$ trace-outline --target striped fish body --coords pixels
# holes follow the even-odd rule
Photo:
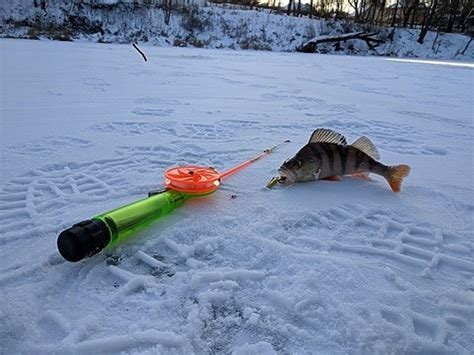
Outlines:
[[[345,137],[340,134],[328,129],[318,129],[313,132],[308,143],[293,157],[284,162],[279,170],[280,177],[278,181],[282,183],[287,183],[302,182],[323,179],[338,179],[345,175],[359,175],[361,174],[367,178],[369,173],[373,173],[384,177],[389,183],[394,192],[400,192],[402,179],[410,173],[410,167],[406,165],[391,166],[387,166],[379,162],[380,156],[375,146],[368,138],[364,137],[360,138],[350,145],[346,141]]]
[[[308,143],[293,157],[297,161],[313,161],[311,168],[306,169],[304,174],[296,174],[295,182],[323,179],[336,176],[352,175],[363,173],[374,173],[383,176],[387,173],[389,167],[382,164],[360,150],[349,145],[344,146],[332,143]]]

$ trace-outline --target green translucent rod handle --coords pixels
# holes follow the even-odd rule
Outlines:
[[[92,219],[101,221],[106,224],[109,229],[111,238],[109,245],[121,240],[144,229],[157,220],[181,205],[189,196],[183,193],[171,190],[166,191],[138,201],[93,217]]]
[[[183,193],[171,190],[165,190],[165,191],[121,207],[96,216],[91,219],[78,223],[60,233],[57,240],[57,244],[59,252],[66,260],[74,262],[81,260],[86,257],[92,256],[108,246],[126,238],[142,230],[160,218],[178,207],[187,199],[192,196]]]

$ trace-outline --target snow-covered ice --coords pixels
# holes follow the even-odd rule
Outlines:
[[[146,64],[131,46],[2,39],[0,43],[1,57],[0,326],[0,353],[86,352],[283,354],[308,353],[470,353],[474,347],[473,128],[473,64],[458,62],[456,66],[379,58],[177,48],[142,47],[150,59]],[[175,164],[199,164],[224,170],[287,138],[293,142],[226,181],[214,195],[190,201],[157,224],[124,244],[76,264],[63,261],[56,249],[56,234],[78,221],[138,199],[162,183],[164,169]],[[386,164],[408,163],[413,168],[399,195],[394,194],[380,177],[371,183],[346,177],[342,182],[314,182],[269,190],[264,187],[281,163],[296,152],[318,126],[342,132],[350,142],[365,134],[375,142]]]

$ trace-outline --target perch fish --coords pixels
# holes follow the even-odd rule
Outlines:
[[[329,129],[319,128],[313,132],[307,144],[293,157],[284,162],[278,170],[279,176],[275,177],[266,186],[271,189],[276,183],[289,184],[317,180],[323,180],[340,181],[342,176],[349,175],[369,180],[369,172],[385,177],[393,192],[399,192],[404,177],[408,176],[411,168],[407,165],[388,166],[379,162],[380,156],[376,146],[366,137],[361,137],[349,146],[344,136]]]

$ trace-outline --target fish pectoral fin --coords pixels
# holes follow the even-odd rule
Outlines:
[[[359,179],[369,181],[373,181],[371,177],[370,177],[368,172],[363,172],[365,173],[360,173],[352,174],[351,176],[357,179]]]
[[[342,177],[340,176],[329,176],[331,177],[326,177],[321,180],[324,180],[329,181],[338,182],[342,181]]]

